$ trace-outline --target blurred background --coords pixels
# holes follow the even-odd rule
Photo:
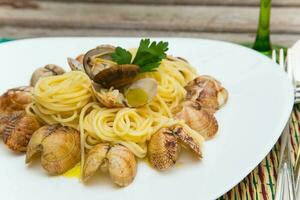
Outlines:
[[[0,0],[0,37],[13,38],[21,38],[49,36],[162,36],[208,38],[237,42],[253,42],[257,28],[259,12],[259,0]],[[272,0],[271,35],[272,42],[287,46],[293,44],[296,40],[300,38],[300,0]]]

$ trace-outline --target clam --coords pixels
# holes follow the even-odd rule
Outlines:
[[[37,71],[36,69],[32,75],[30,83],[31,86],[34,87],[39,79],[42,77],[46,77],[51,76],[60,75],[65,73],[64,69],[56,65],[52,64],[49,64],[45,66],[37,69]]]
[[[4,129],[9,120],[10,114],[11,113],[0,113],[0,135],[2,135]]]
[[[44,126],[39,129],[33,134],[31,139],[28,145],[26,157],[26,163],[31,162],[34,156],[41,153],[41,164],[44,169],[51,175],[59,175],[64,173],[75,166],[80,160],[80,133],[76,130],[72,128],[62,126],[57,124],[55,125],[48,125]]]
[[[105,163],[106,156],[109,149],[109,144],[103,143],[102,143],[93,147],[88,153],[83,167],[82,179],[85,183],[90,177],[92,177],[95,173],[101,166],[101,165]]]
[[[118,65],[117,63],[113,62],[111,56],[115,51],[115,47],[108,45],[101,45],[87,52],[84,56],[83,61],[83,65],[86,72],[91,79],[95,82],[107,88],[112,87],[118,88],[126,85],[131,83],[139,72],[139,66],[131,64]]]
[[[148,157],[150,162],[155,169],[162,170],[166,170],[172,167],[176,162],[178,160],[181,149],[181,145],[191,150],[198,159],[202,159],[202,141],[196,141],[191,135],[189,131],[185,130],[182,126],[177,125],[174,127],[162,128],[156,133],[152,136],[149,142],[148,147]]]
[[[11,89],[10,89],[2,95],[0,97],[0,113],[6,112],[10,112],[23,110],[32,102],[33,98],[33,88],[28,86],[22,86],[24,87],[19,87]]]
[[[76,59],[71,58],[67,58],[67,61],[72,71],[83,71],[84,73],[84,69],[83,64]]]
[[[39,128],[40,128],[40,125],[36,118],[32,116],[28,115],[27,115],[25,111],[16,111],[11,113],[4,117],[2,121],[4,124],[1,125],[2,133],[2,137],[4,142],[12,151],[19,152],[24,152],[27,150],[27,146],[30,139],[33,133]]]
[[[187,84],[185,88],[187,92],[186,99],[189,100],[199,103],[202,108],[207,110],[210,112],[214,112],[224,105],[227,102],[228,98],[228,94],[227,90],[223,87],[222,88],[221,83],[212,77],[210,76],[204,75],[196,78]]]
[[[127,85],[133,82],[140,69],[137,65],[131,64],[126,64],[122,65],[112,66],[106,69],[103,69],[102,71],[95,75],[94,80],[95,82],[100,84],[104,86],[105,87],[112,87],[119,88],[123,86]]]
[[[168,54],[166,59],[172,61],[180,60],[184,62],[189,63],[185,58],[181,57],[176,57],[169,55]]]
[[[103,172],[107,170],[113,182],[119,186],[122,187],[129,185],[134,179],[136,175],[137,169],[137,165],[136,160],[134,154],[130,150],[125,147],[121,145],[117,144],[111,147],[107,143],[103,143],[95,146],[91,149],[87,155],[86,160],[83,167],[83,181],[87,181],[97,170],[101,168]]]
[[[218,123],[216,119],[213,114],[204,109],[201,108],[200,104],[191,101],[187,101],[183,103],[183,107],[181,111],[180,112],[176,114],[176,118],[182,120],[184,120],[187,125],[199,133],[206,139],[208,139],[212,137],[217,133],[218,129]]]
[[[84,55],[83,60],[83,64],[87,74],[93,78],[99,71],[103,69],[108,68],[113,65],[115,65],[117,64],[113,62],[111,57],[112,53],[114,53],[116,48],[114,46],[110,45],[100,45],[94,49],[90,50]],[[98,57],[98,60],[102,60],[104,62],[97,62],[97,59]]]
[[[115,145],[109,150],[107,154],[108,164],[108,170],[111,178],[115,184],[122,187],[126,186],[133,182],[134,179],[136,175],[137,169],[137,165],[136,160],[134,155],[130,150],[125,147],[121,145]]]
[[[186,130],[184,130],[184,128],[180,126],[176,126],[173,130],[173,133],[181,143],[183,146],[189,149],[200,159],[202,158],[201,144],[198,144],[193,137],[190,136]]]
[[[76,60],[82,64],[83,63],[84,55],[85,54],[81,54],[77,56],[76,59]]]
[[[180,150],[180,145],[177,141],[176,137],[170,129],[166,128],[162,128],[156,133],[152,136],[149,142],[148,147],[148,157],[150,162],[156,169],[161,170],[166,170],[172,167],[176,162],[179,156]]]
[[[125,107],[125,103],[124,105],[125,99],[122,93],[117,89],[110,88],[110,89],[103,88],[98,84],[94,83],[92,88],[95,96],[100,103],[104,106],[110,108],[114,108]]]

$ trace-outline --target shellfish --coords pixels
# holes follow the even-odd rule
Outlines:
[[[26,163],[31,162],[34,156],[41,153],[41,164],[44,169],[51,175],[58,175],[62,174],[70,169],[76,165],[80,160],[80,135],[78,131],[72,128],[62,126],[57,124],[55,125],[48,125],[44,126],[39,129],[33,134],[31,139],[28,145],[26,157]]]

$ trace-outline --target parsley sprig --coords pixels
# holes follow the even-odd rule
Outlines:
[[[115,51],[112,55],[112,60],[119,64],[133,64],[138,65],[141,69],[142,72],[155,71],[159,66],[162,59],[166,58],[166,52],[168,49],[168,42],[164,42],[162,41],[158,42],[158,43],[154,41],[150,43],[150,39],[141,39],[140,43],[135,57],[132,62],[132,54],[128,51],[127,50],[120,47],[117,47]]]

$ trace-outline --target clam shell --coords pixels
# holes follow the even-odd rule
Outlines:
[[[37,69],[38,70],[35,70],[31,77],[30,84],[33,88],[34,87],[40,78],[45,77],[60,75],[65,73],[64,69],[57,65],[53,64],[49,64],[45,66]]]
[[[94,174],[101,166],[103,164],[106,157],[107,153],[109,149],[109,144],[103,143],[102,143],[93,147],[88,153],[83,167],[82,178],[82,179],[84,182],[94,175]]]
[[[221,86],[221,83],[212,77],[210,76],[204,75],[196,78],[190,82],[185,86],[186,92],[187,90],[186,100],[189,100],[194,101],[200,104],[202,108],[207,110],[208,111],[213,113],[221,107],[227,102],[228,98],[228,93],[226,89]]]
[[[8,112],[19,111],[23,110],[32,102],[33,98],[33,87],[25,86],[21,87],[19,87],[11,89],[10,89],[1,96],[0,97],[0,113]]]
[[[110,108],[120,108],[125,107],[124,101],[125,101],[123,94],[117,89],[109,89],[109,90],[102,88],[97,84],[93,84],[93,86],[92,88],[95,96],[100,103],[104,106]]]
[[[92,79],[93,79],[96,74],[94,74],[93,69],[94,66],[91,63],[92,58],[98,57],[104,59],[108,60],[112,60],[111,55],[114,51],[115,53],[115,47],[110,45],[101,45],[93,49],[88,51],[83,57],[83,65],[86,72],[88,76]],[[106,68],[106,66],[102,66],[101,68]]]
[[[76,165],[80,160],[80,135],[78,131],[72,128],[68,127],[64,127],[60,125],[53,125],[49,126],[45,126],[40,129],[34,133],[30,141],[28,146],[29,148],[26,157],[26,161],[27,163],[31,161],[34,155],[41,152],[41,164],[44,169],[51,175],[59,175],[64,173]]]
[[[195,141],[193,137],[191,137],[187,131],[185,131],[183,127],[182,127],[179,126],[174,128],[173,133],[183,145],[189,149],[200,159],[202,158],[202,152],[200,144],[199,144]]]
[[[218,123],[214,115],[206,110],[202,109],[198,109],[192,106],[188,105],[184,105],[183,108],[176,116],[177,119],[184,120],[187,125],[199,133],[206,139],[208,139],[212,137],[217,133],[218,129]],[[196,103],[191,103],[194,104]]]
[[[10,115],[10,113],[0,113],[0,135],[4,134],[3,133],[3,131],[5,127],[9,121]]]
[[[112,87],[118,88],[129,84],[133,82],[137,74],[139,73],[140,69],[137,65],[129,64],[126,64],[122,65],[117,65],[106,68],[102,70],[97,74],[95,76],[93,79],[96,83],[101,84],[102,86],[107,88]]]
[[[83,64],[76,59],[71,58],[67,58],[67,60],[68,64],[72,71],[80,71],[84,72],[84,69]]]
[[[180,150],[180,145],[177,141],[176,137],[173,135],[172,131],[166,128],[162,128],[156,133],[152,136],[149,142],[148,147],[148,157],[150,162],[156,169],[161,170],[166,170],[172,167],[176,162],[179,156]]]
[[[106,88],[112,87],[117,88],[122,87],[129,84],[133,82],[140,69],[139,66],[131,64],[118,65],[117,63],[113,62],[111,56],[115,51],[115,47],[110,45],[101,45],[87,52],[84,56],[83,60],[83,64],[85,71],[92,80]],[[102,59],[101,62],[93,63],[95,58]]]
[[[27,146],[32,135],[39,127],[40,129],[40,125],[36,118],[32,116],[26,114],[25,111],[17,111],[10,114],[9,115],[7,119],[5,119],[6,124],[3,129],[3,133],[2,137],[4,142],[12,151],[19,152],[24,152],[27,150]]]
[[[113,182],[119,186],[122,187],[126,186],[133,182],[137,172],[137,165],[136,160],[134,155],[130,150],[125,147],[121,145],[116,145],[111,148],[107,154],[108,164],[108,171]]]

